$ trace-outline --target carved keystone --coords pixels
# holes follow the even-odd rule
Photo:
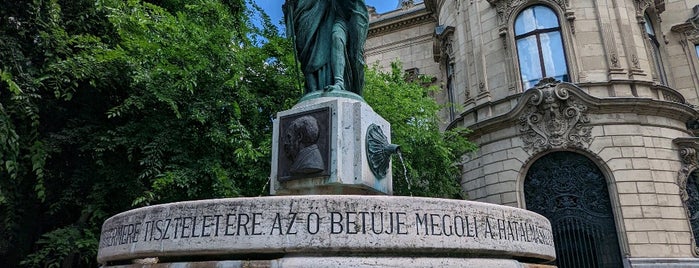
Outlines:
[[[589,119],[586,113],[588,107],[571,97],[567,89],[558,86],[560,82],[552,78],[543,78],[533,89],[535,94],[530,95],[524,113],[519,119],[521,137],[524,143],[524,149],[532,153],[554,148],[587,148],[591,141],[591,128],[589,124]]]

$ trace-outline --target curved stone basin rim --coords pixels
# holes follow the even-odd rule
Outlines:
[[[471,201],[395,196],[342,196],[314,195],[219,199],[182,202],[145,207],[121,213],[110,218],[103,225],[97,260],[102,263],[149,257],[176,257],[218,255],[269,254],[343,254],[422,255],[497,256],[501,258],[517,258],[538,259],[543,261],[555,259],[550,223],[543,216],[523,209]]]

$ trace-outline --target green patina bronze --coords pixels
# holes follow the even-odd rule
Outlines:
[[[305,80],[304,96],[300,101],[320,97],[347,97],[363,101],[361,96],[364,83],[364,66],[363,49],[368,31],[368,12],[364,0],[287,0],[284,6],[285,20],[289,37],[293,38],[297,58],[300,63]]]
[[[367,159],[370,169],[377,179],[384,179],[387,175],[390,165],[391,155],[399,153],[400,148],[398,145],[389,143],[387,138],[379,125],[372,124],[367,128],[366,139],[366,145]]]

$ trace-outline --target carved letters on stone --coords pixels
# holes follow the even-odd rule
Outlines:
[[[529,96],[524,112],[519,119],[520,130],[525,150],[532,153],[553,148],[586,148],[591,143],[591,132],[590,121],[586,113],[587,107],[570,95],[567,89],[558,86],[560,82],[552,78],[544,78],[532,90],[536,93]]]

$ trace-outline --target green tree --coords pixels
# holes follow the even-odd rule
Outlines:
[[[289,108],[300,96],[297,69],[289,41],[282,37],[266,15],[262,14],[262,28],[253,27],[249,18],[261,10],[245,0],[0,0],[0,234],[0,267],[94,267],[100,228],[107,217],[135,207],[182,200],[260,195],[267,181],[270,165],[272,117],[279,111]],[[404,81],[397,67],[393,73],[368,72],[366,100],[393,124],[393,140],[403,147],[413,194],[418,195],[453,197],[459,190],[455,177],[459,173],[453,164],[460,154],[473,147],[454,131],[439,133],[435,116],[439,108],[429,97],[430,90]],[[394,168],[397,194],[409,194],[401,168]]]
[[[441,107],[430,94],[439,88],[423,86],[428,83],[429,77],[421,77],[418,81],[410,82],[405,80],[406,75],[401,69],[400,63],[392,63],[390,72],[381,72],[375,67],[369,70],[366,75],[365,99],[372,106],[375,111],[391,123],[392,143],[400,145],[404,160],[405,170],[397,157],[393,158],[393,178],[394,194],[399,195],[408,195],[450,198],[464,198],[460,185],[461,172],[457,164],[464,154],[475,150],[476,146],[463,137],[469,131],[465,129],[454,129],[440,132],[438,114]]]
[[[194,199],[259,195],[268,178],[271,146],[271,116],[290,105],[295,96],[293,75],[285,73],[293,64],[288,41],[281,38],[265,15],[263,29],[253,28],[248,19],[254,10],[247,10],[245,0],[163,0],[159,1],[115,0],[44,0],[22,1],[7,0],[0,3],[0,177],[0,232],[6,234],[0,244],[0,267],[29,266],[94,266],[100,226],[107,217],[134,207],[158,203]]]

